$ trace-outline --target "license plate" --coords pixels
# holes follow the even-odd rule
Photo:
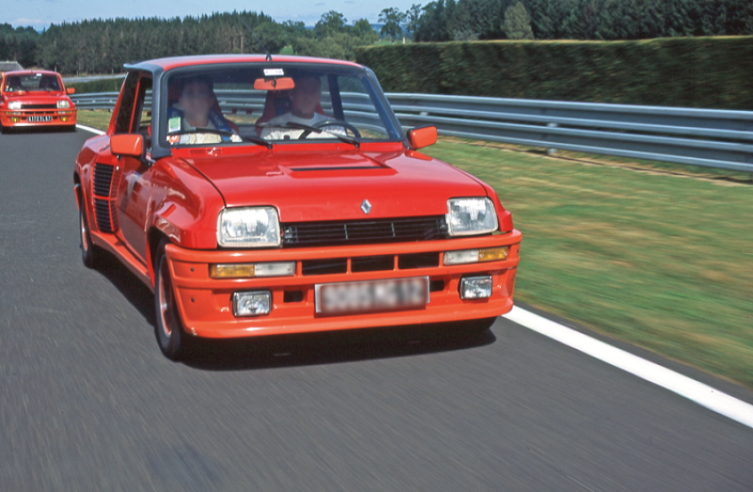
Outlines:
[[[27,118],[29,122],[48,122],[52,120],[52,116],[30,116]]]
[[[429,277],[419,277],[416,278],[324,284],[315,284],[315,294],[316,312],[324,314],[341,314],[357,312],[383,311],[404,309],[425,306],[429,301]]]

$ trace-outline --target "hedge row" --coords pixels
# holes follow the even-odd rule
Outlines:
[[[123,82],[123,78],[111,78],[107,79],[97,80],[85,82],[77,82],[65,83],[65,88],[75,88],[77,94],[108,92],[119,92]]]
[[[493,41],[423,43],[357,48],[357,61],[373,69],[386,92],[427,93],[537,99],[753,110],[753,36],[727,37],[668,38],[633,41]]]

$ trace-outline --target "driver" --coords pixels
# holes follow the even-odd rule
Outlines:
[[[231,141],[236,142],[242,140],[236,135],[227,136],[209,132],[204,133],[194,131],[204,129],[219,130],[224,132],[235,133],[224,117],[218,112],[213,109],[216,99],[213,89],[213,82],[209,77],[198,75],[178,80],[178,102],[168,110],[168,141],[173,144],[201,144],[225,142]],[[182,134],[180,132],[196,132]]]
[[[290,111],[274,118],[265,124],[261,135],[262,139],[281,140],[298,139],[304,130],[282,128],[286,123],[291,122],[313,126],[331,119],[327,116],[316,111],[320,106],[322,91],[321,81],[318,76],[311,74],[301,74],[294,78],[295,86],[289,93],[290,105]],[[332,138],[326,133],[328,132],[345,134],[343,127],[326,127],[327,132],[315,133],[311,133],[307,138]]]

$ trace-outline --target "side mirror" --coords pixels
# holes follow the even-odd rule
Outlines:
[[[75,94],[76,91],[75,88],[69,87],[70,88],[66,88],[66,93],[70,95]]]
[[[295,88],[295,83],[293,79],[288,77],[282,77],[278,78],[259,78],[254,81],[254,90],[273,91],[289,90]]]
[[[140,134],[121,134],[119,135],[112,135],[110,142],[110,149],[112,154],[121,157],[131,157],[141,159],[143,156],[144,145],[143,147],[143,136]]]
[[[407,134],[410,144],[413,149],[420,149],[435,144],[437,140],[437,128],[434,126],[422,126],[409,130]]]

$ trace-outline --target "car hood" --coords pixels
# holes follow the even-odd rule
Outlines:
[[[355,220],[417,216],[442,215],[447,214],[447,200],[454,197],[475,196],[487,196],[484,187],[469,175],[447,164],[416,152],[402,150],[385,152],[271,152],[251,155],[190,158],[185,160],[209,179],[223,196],[227,207],[272,205],[278,209],[281,222],[294,222],[340,220]],[[371,207],[367,215],[361,207],[366,199]]]

